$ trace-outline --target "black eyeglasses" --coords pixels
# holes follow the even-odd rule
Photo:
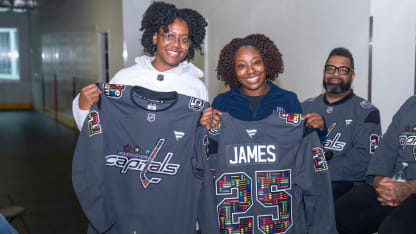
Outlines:
[[[187,37],[176,38],[174,34],[170,33],[163,33],[165,34],[160,34],[163,40],[163,43],[166,45],[168,45],[176,43],[176,40],[178,40],[179,44],[180,47],[184,49],[188,49],[190,46],[191,40]]]
[[[339,67],[332,65],[325,65],[325,72],[329,74],[334,74],[337,69],[340,75],[345,75],[349,74],[350,71],[353,71],[353,69],[349,67],[343,66],[339,66]]]

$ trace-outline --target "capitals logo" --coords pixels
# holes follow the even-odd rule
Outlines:
[[[378,135],[376,134],[371,134],[370,137],[370,154],[373,154],[378,146],[379,143],[379,139],[380,140]]]
[[[120,85],[112,84],[105,83],[104,86],[104,94],[107,96],[112,97],[116,97],[118,98],[122,96],[122,90],[126,89],[124,85]]]
[[[320,147],[317,147],[312,149],[313,156],[313,160],[315,169],[315,171],[320,171],[327,170],[328,168],[327,164],[323,151]]]
[[[287,124],[288,123],[295,125],[298,125],[301,121],[301,114],[297,114],[291,113],[280,112],[279,115],[279,116],[281,119],[285,119]]]
[[[101,127],[99,115],[97,111],[90,111],[88,115],[88,131],[90,136],[95,135],[101,133]]]
[[[145,189],[151,184],[157,184],[161,182],[163,178],[155,177],[149,177],[148,172],[159,174],[172,175],[176,175],[181,165],[170,163],[174,153],[168,152],[165,157],[161,162],[155,161],[154,160],[160,151],[162,147],[165,142],[165,139],[159,139],[154,148],[150,153],[150,151],[144,155],[138,155],[134,157],[130,157],[125,154],[109,155],[105,156],[106,161],[105,165],[109,167],[116,167],[121,168],[121,173],[126,174],[130,170],[139,171],[139,178],[141,183]]]

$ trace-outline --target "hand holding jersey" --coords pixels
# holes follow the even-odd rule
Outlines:
[[[335,48],[330,52],[323,71],[323,84],[326,92],[315,98],[309,99],[302,103],[304,113],[314,122],[310,125],[318,126],[322,124],[316,115],[322,116],[324,122],[325,121],[327,132],[323,143],[323,147],[326,152],[332,152],[333,158],[328,161],[333,187],[334,199],[336,199],[344,194],[357,183],[363,183],[365,179],[365,175],[371,156],[374,152],[377,146],[381,132],[379,112],[371,103],[355,95],[351,88],[351,84],[355,77],[353,57],[347,49],[343,48]]]
[[[311,113],[304,114],[302,117],[302,120],[305,120],[305,126],[316,129],[324,130],[325,128],[325,123],[322,116],[318,113],[311,112]]]
[[[336,233],[330,179],[327,165],[320,142],[315,132],[305,128],[300,114],[291,114],[274,112],[264,119],[258,120],[245,121],[235,118],[226,112],[222,114],[221,126],[217,129],[211,129],[208,134],[207,155],[215,180],[217,199],[218,222],[222,233],[240,232],[241,230],[245,233]]]
[[[174,92],[163,93],[151,91],[144,88],[110,84],[101,84],[102,94],[100,99],[89,112],[87,121],[80,134],[73,160],[73,183],[76,194],[91,225],[91,229],[98,233],[164,233],[168,231],[176,234],[191,233],[195,232],[195,223],[197,219],[202,231],[209,234],[218,232],[215,210],[215,200],[211,178],[205,156],[195,154],[195,145],[204,140],[196,137],[197,125],[201,112],[207,105],[203,100],[178,94]]]
[[[218,110],[211,107],[207,107],[202,113],[199,123],[200,125],[204,125],[208,128],[206,129],[217,128],[218,128],[221,121],[220,115],[222,115],[222,112]]]
[[[79,96],[79,109],[82,110],[89,110],[93,104],[99,100],[99,96],[101,93],[100,89],[98,88],[96,84],[91,84],[89,85],[88,85],[83,88],[82,89]]]

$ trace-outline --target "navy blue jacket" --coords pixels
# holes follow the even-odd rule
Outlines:
[[[212,106],[215,109],[217,109],[223,112],[229,112],[233,116],[240,119],[244,120],[248,120],[261,119],[267,116],[275,110],[280,112],[295,113],[302,113],[302,109],[296,94],[294,93],[280,88],[268,80],[267,83],[270,87],[270,89],[263,99],[255,112],[253,112],[252,108],[248,100],[245,95],[241,93],[240,88],[232,88],[228,91],[224,93],[217,95],[214,99]]]

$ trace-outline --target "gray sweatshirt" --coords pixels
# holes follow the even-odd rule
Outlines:
[[[378,144],[381,132],[379,112],[377,108],[367,101],[357,96],[352,92],[338,102],[330,104],[325,100],[325,95],[322,94],[315,98],[309,99],[302,103],[302,107],[305,114],[307,113],[314,112],[321,114],[325,122],[326,127],[328,131],[323,146],[325,152],[332,152],[333,157],[328,162],[332,182],[333,181],[364,181],[369,162]]]
[[[218,233],[215,208],[215,197],[206,157],[198,157],[195,150],[197,128],[201,112],[207,105],[203,100],[171,92],[165,93],[156,92],[140,87],[101,84],[102,92],[99,102],[93,105],[80,134],[73,159],[73,185],[82,208],[90,222],[89,233],[163,234],[168,233],[181,234],[194,232],[197,219],[202,233]]]
[[[304,133],[304,124],[301,120],[301,114],[288,114],[274,112],[263,120],[245,121],[234,118],[228,113],[222,113],[220,129],[210,130],[207,149],[210,163],[215,179],[218,219],[222,233],[233,233],[240,230],[244,232],[257,234],[264,233],[336,233],[333,202],[330,179],[327,164],[316,132],[309,128]]]
[[[403,175],[405,180],[416,179],[416,100],[416,96],[412,96],[403,104],[394,116],[375,153],[369,165],[367,175],[381,175],[387,177],[392,177],[396,172],[402,168],[402,162],[407,162],[408,166]]]

